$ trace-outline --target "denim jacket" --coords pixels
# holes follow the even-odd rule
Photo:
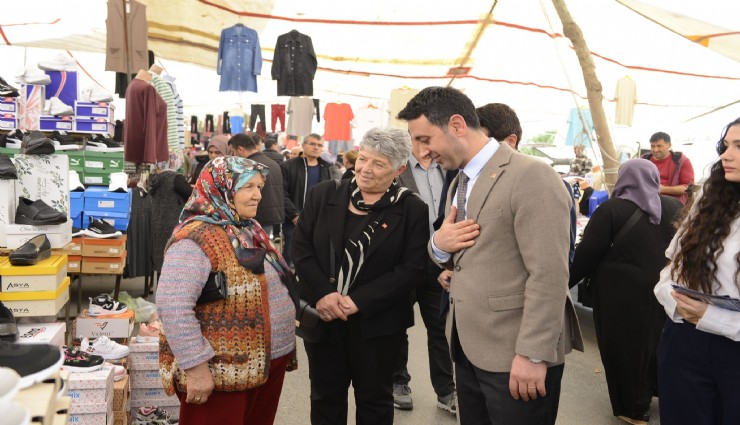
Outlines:
[[[219,46],[217,66],[217,72],[221,77],[219,91],[246,91],[257,92],[256,76],[260,75],[262,66],[262,55],[257,32],[241,24],[222,30]]]

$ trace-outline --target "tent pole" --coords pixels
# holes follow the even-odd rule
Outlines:
[[[492,21],[493,23],[492,15],[495,8],[499,0],[494,0],[492,4],[490,9],[485,18],[480,24],[472,41],[469,45],[460,61],[459,60],[458,68],[464,67],[470,59],[478,44],[485,30]],[[457,75],[452,75],[447,85],[448,87],[451,86],[455,79]]]

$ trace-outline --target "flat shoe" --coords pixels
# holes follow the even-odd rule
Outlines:
[[[66,214],[56,210],[49,206],[41,200],[32,201],[20,196],[16,212],[15,221],[16,224],[23,224],[39,226],[40,225],[52,225],[65,223],[67,220]]]
[[[0,179],[5,180],[14,179],[18,178],[17,174],[17,170],[7,154],[0,154]]]
[[[33,131],[24,137],[21,146],[21,154],[31,154],[35,155],[46,154],[55,154],[55,148],[52,140],[45,136],[41,132]]]
[[[47,236],[42,234],[34,237],[9,254],[9,258],[11,265],[32,265],[36,264],[40,261],[49,258],[51,253],[51,246]]]

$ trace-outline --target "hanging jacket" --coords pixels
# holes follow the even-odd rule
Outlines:
[[[295,29],[278,37],[273,57],[273,62],[271,71],[273,80],[278,80],[277,91],[277,96],[313,96],[313,81],[317,68],[317,60],[310,37],[300,33]]]
[[[256,76],[261,74],[262,60],[261,49],[256,31],[241,24],[222,30],[220,38],[217,65],[217,74],[221,75],[219,91],[246,91],[257,92]]]

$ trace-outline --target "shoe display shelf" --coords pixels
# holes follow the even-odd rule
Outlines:
[[[54,255],[31,266],[14,266],[4,257],[0,257],[0,280],[2,287],[0,293],[0,299],[12,312],[16,318],[28,317],[51,316],[57,317],[58,313],[64,308],[65,329],[70,329],[70,279],[67,275],[67,255]]]
[[[159,342],[137,342],[134,337],[129,347],[131,351],[129,355],[130,366],[131,392],[129,402],[132,417],[136,417],[138,409],[142,407],[157,407],[167,413],[172,418],[176,420],[179,416],[180,401],[176,395],[168,396],[163,388],[159,372],[158,354]]]
[[[69,420],[68,412],[72,404],[71,398],[62,393],[63,389],[63,376],[60,380],[60,375],[64,375],[64,372],[57,372],[54,376],[46,380],[42,383],[36,384],[28,388],[21,390],[12,400],[24,407],[30,412],[34,424],[47,425],[58,425],[67,424]]]
[[[106,425],[111,423],[107,418],[113,418],[114,394],[114,367],[105,366],[98,370],[91,372],[72,372],[67,374],[66,381],[68,389],[66,395],[72,399],[68,410],[69,416],[68,423],[95,425]]]

